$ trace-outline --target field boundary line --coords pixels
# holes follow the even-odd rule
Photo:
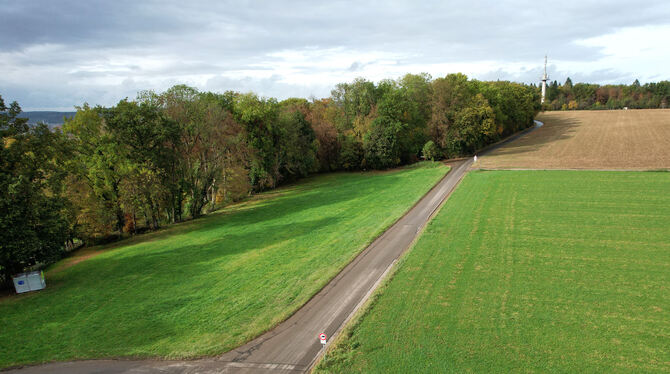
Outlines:
[[[472,167],[471,170],[492,171],[558,171],[596,171],[609,172],[607,171],[616,172],[670,172],[670,168],[642,169],[609,169],[597,168],[593,169],[587,168],[525,168],[511,167],[507,168],[503,167],[494,167],[496,168],[488,167]]]

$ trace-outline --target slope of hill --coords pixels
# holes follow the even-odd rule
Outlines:
[[[217,354],[240,345],[284,320],[307,301],[374,239],[401,216],[447,172],[448,168],[440,163],[422,163],[397,170],[383,172],[335,173],[313,177],[296,184],[258,195],[250,200],[197,220],[175,225],[167,229],[104,247],[94,248],[78,258],[67,259],[56,264],[47,272],[47,288],[39,292],[0,299],[0,368],[18,364],[90,358],[155,356],[177,358]]]
[[[546,112],[539,115],[537,119],[545,123],[541,128],[480,158],[474,166],[487,169],[507,168],[556,169],[632,169],[636,170],[657,169],[670,169],[670,109],[651,109],[645,110],[574,111],[560,112]]]

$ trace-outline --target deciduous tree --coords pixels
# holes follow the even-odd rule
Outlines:
[[[65,139],[60,132],[52,132],[45,124],[29,127],[26,119],[17,117],[22,110],[15,101],[8,108],[0,95],[0,275],[4,287],[11,287],[11,276],[35,264],[48,262],[58,258],[66,242],[71,236],[67,200],[62,196],[64,171],[64,159],[69,153]]]

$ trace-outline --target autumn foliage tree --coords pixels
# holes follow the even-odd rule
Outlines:
[[[373,82],[362,78],[336,85],[328,99],[291,98],[282,101],[253,94],[201,92],[191,86],[177,85],[161,93],[142,91],[134,100],[124,99],[110,107],[82,105],[73,118],[66,120],[62,133],[42,127],[28,128],[18,116],[18,105],[1,106],[3,139],[2,158],[3,215],[4,235],[15,235],[4,242],[0,265],[6,274],[57,255],[67,241],[77,238],[91,244],[198,217],[224,204],[314,173],[341,170],[384,169],[414,162],[422,158],[436,159],[466,155],[506,135],[532,125],[532,118],[539,109],[537,88],[509,82],[480,82],[458,73],[433,80],[428,74],[408,74],[398,79]],[[619,94],[609,89],[563,85],[556,88],[572,99],[588,98],[593,90],[596,102],[618,100]],[[644,87],[637,87],[631,92],[639,98]],[[24,238],[27,245],[20,249],[18,238]],[[36,227],[36,222],[46,222],[45,226]]]
[[[74,149],[74,154],[69,163],[72,174],[68,184],[69,194],[73,197],[72,201],[77,205],[78,226],[82,231],[78,234],[88,237],[106,236],[109,232],[109,228],[121,235],[125,222],[125,217],[120,200],[120,186],[123,177],[125,160],[124,156],[118,150],[112,134],[107,128],[103,118],[104,108],[85,105],[78,107],[75,116],[64,123],[63,129]]]
[[[568,77],[563,85],[556,81],[550,82],[547,88],[546,100],[542,110],[589,110],[633,108],[637,109],[658,108],[667,108],[670,101],[670,81],[650,82],[643,85],[636,79],[631,85],[619,84],[613,84],[604,85],[580,83],[574,84]]]

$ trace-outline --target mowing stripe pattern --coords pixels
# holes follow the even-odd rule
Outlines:
[[[670,372],[670,216],[670,173],[571,171],[476,171],[468,174],[407,256],[402,266],[345,340],[325,357],[318,369],[322,372],[414,372]]]

